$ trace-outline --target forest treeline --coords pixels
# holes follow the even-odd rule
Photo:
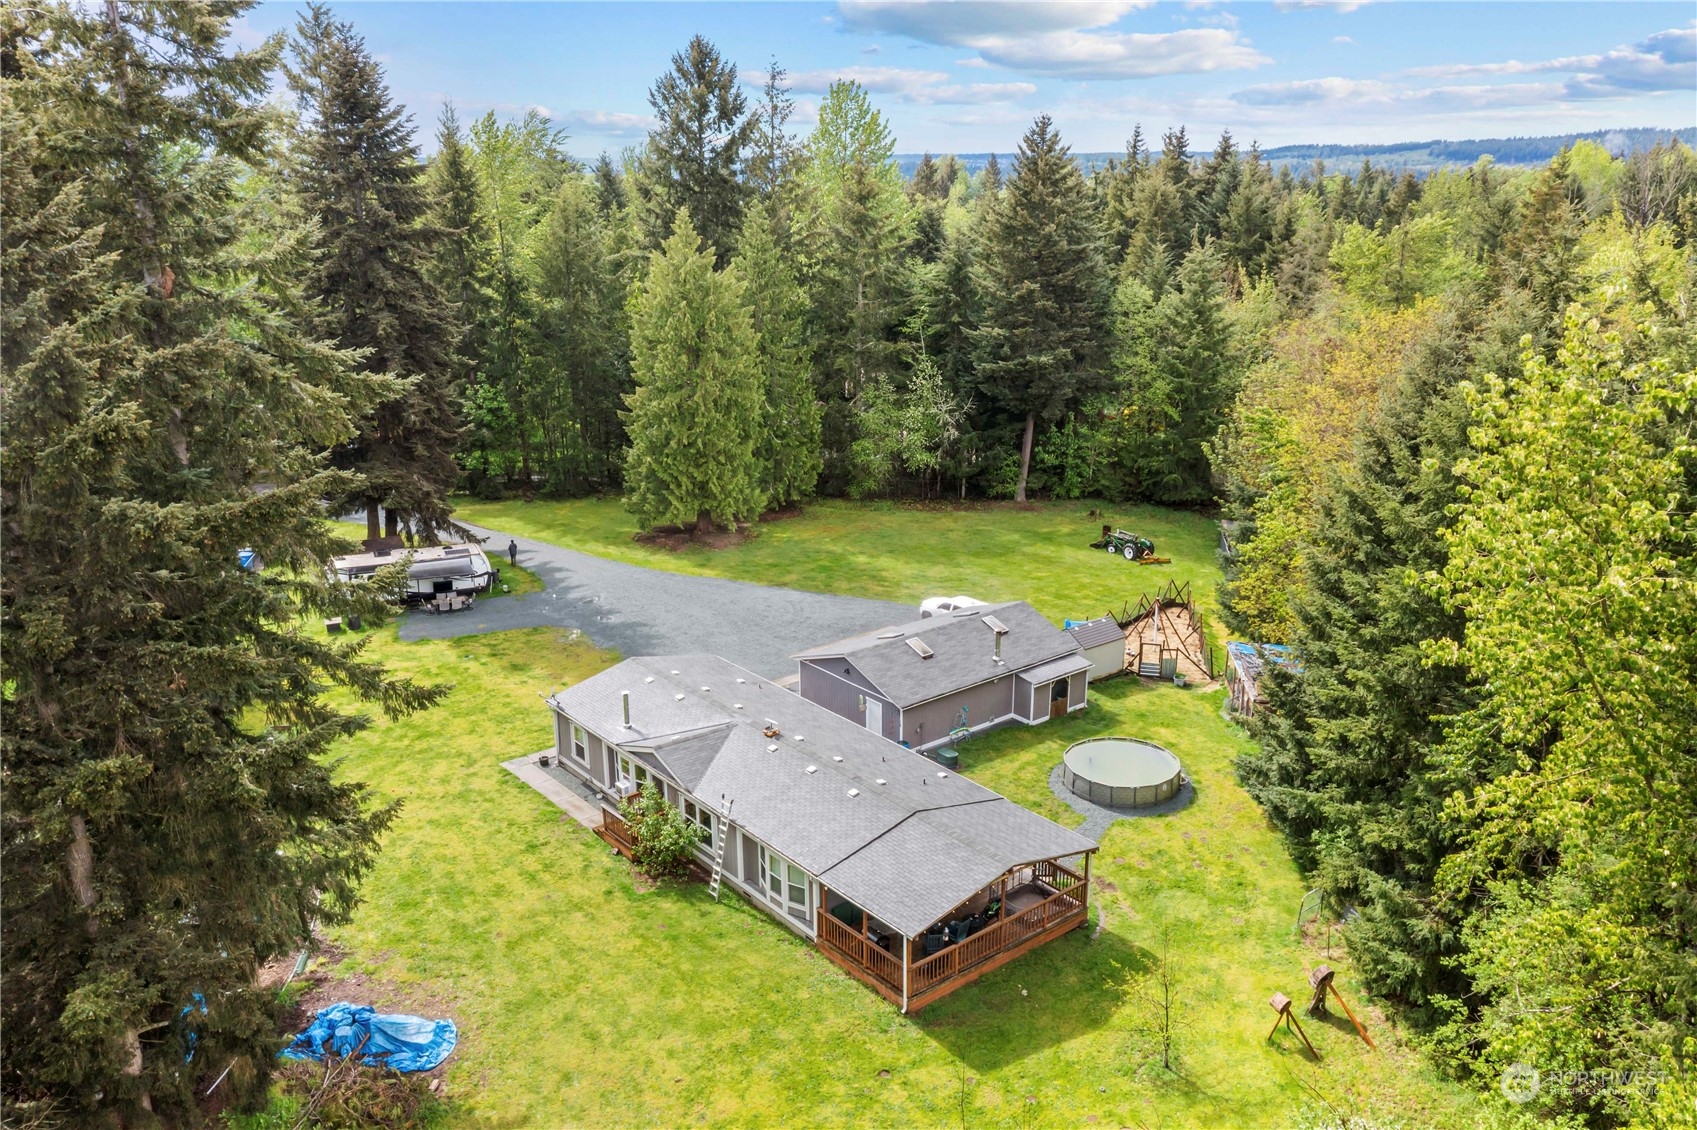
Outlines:
[[[1521,1113],[1573,1125],[1673,1125],[1691,1109],[1697,1014],[1697,344],[1692,327],[1697,158],[1676,142],[1618,159],[1585,142],[1533,170],[1278,172],[1228,135],[1198,152],[1180,127],[1085,175],[1046,116],[1007,158],[971,175],[947,154],[898,174],[890,129],[865,89],[838,82],[802,136],[776,63],[753,85],[705,39],[692,39],[650,89],[656,128],[632,151],[581,161],[546,119],[440,116],[430,160],[355,28],[312,6],[288,36],[236,50],[229,32],[244,3],[12,6],[0,22],[0,185],[4,691],[3,1094],[7,1124],[186,1122],[195,1103],[186,1055],[244,1065],[225,1086],[238,1104],[264,1094],[277,1006],[253,974],[319,924],[346,922],[394,809],[331,771],[334,742],[368,723],[346,701],[404,715],[441,696],[297,626],[302,616],[382,615],[381,592],[330,587],[315,568],[337,546],[324,515],[363,509],[373,530],[431,539],[452,527],[451,493],[619,493],[643,526],[719,527],[816,495],[1107,499],[1218,507],[1238,524],[1220,605],[1234,635],[1291,646],[1238,770],[1345,927],[1354,965],[1443,1067],[1490,1087],[1511,1063],[1560,1074]],[[1625,1072],[1666,1074],[1661,1088],[1619,1085]],[[238,568],[249,547],[275,568]]]

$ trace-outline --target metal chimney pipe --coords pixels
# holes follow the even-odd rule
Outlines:
[[[1002,654],[1002,633],[996,632],[994,635],[994,662],[999,665],[1003,663]]]
[[[628,691],[622,691],[621,695],[622,705],[623,725],[626,729],[631,727],[630,695]]]

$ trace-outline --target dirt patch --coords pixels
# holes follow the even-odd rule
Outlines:
[[[1103,877],[1097,876],[1092,881],[1098,890],[1107,893],[1117,893],[1119,888],[1114,882]]]
[[[767,511],[759,516],[758,522],[766,523],[795,519],[803,516],[804,510],[800,505],[792,505]]]
[[[744,545],[756,535],[746,524],[733,529],[716,527],[710,534],[699,534],[695,529],[672,526],[660,527],[634,535],[632,539],[640,544],[652,546],[674,552],[690,548],[705,548],[713,550],[724,550]]]

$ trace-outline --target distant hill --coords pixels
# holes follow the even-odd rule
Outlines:
[[[1369,158],[1374,165],[1398,171],[1426,172],[1441,168],[1473,165],[1483,155],[1490,155],[1499,165],[1541,165],[1578,140],[1594,141],[1618,156],[1648,148],[1673,136],[1697,149],[1697,126],[1676,130],[1643,128],[1604,130],[1573,134],[1451,141],[1439,140],[1373,145],[1319,144],[1281,146],[1263,151],[1263,158],[1276,167],[1290,166],[1295,170],[1304,169],[1321,159],[1329,171],[1350,171]],[[1122,151],[1073,154],[1087,172],[1123,155]],[[971,174],[979,171],[988,159],[989,153],[956,154]],[[921,154],[896,154],[895,159],[904,176],[911,176],[921,159]],[[1200,156],[1204,156],[1213,146],[1213,139],[1194,138]],[[1010,167],[1013,153],[997,153],[1005,174]]]

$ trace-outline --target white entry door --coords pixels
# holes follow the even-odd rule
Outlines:
[[[883,702],[867,697],[865,701],[865,725],[867,729],[881,736],[883,732]]]

